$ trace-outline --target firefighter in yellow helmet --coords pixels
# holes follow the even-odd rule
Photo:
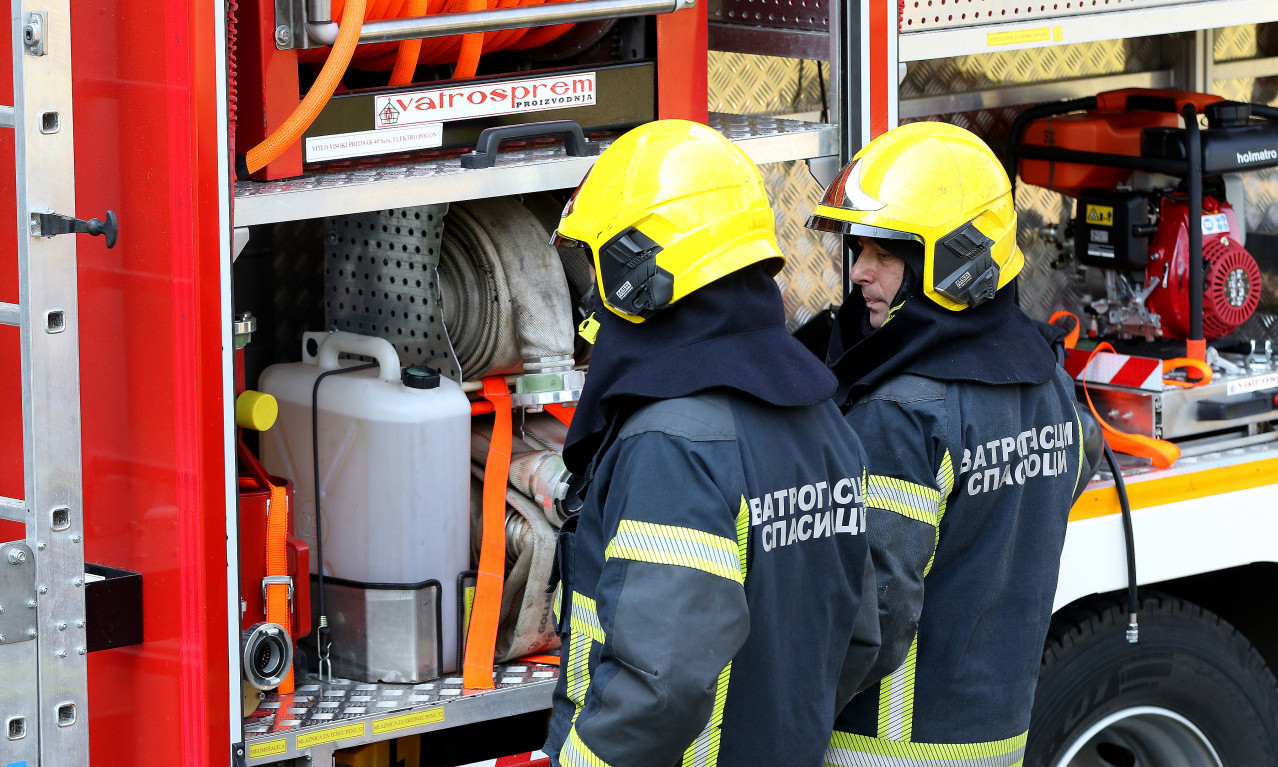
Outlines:
[[[1091,476],[1099,441],[1086,456],[1071,380],[1058,364],[1054,328],[1031,321],[1016,305],[1012,281],[1023,266],[1009,179],[991,151],[975,134],[948,124],[923,121],[890,130],[862,149],[831,183],[808,223],[809,228],[845,235],[856,256],[849,275],[852,286],[837,317],[826,360],[840,379],[836,400],[867,445],[869,535],[885,617],[909,615],[912,620],[884,622],[884,644],[909,635],[914,641],[903,659],[884,655],[873,675],[888,674],[878,685],[856,696],[840,715],[825,759],[828,765],[880,765],[1006,767],[1022,764],[1039,662],[1051,613],[1069,506]]]
[[[831,401],[835,376],[786,332],[781,297],[773,276],[783,263],[760,173],[739,148],[703,124],[667,120],[644,125],[620,137],[603,153],[564,211],[554,243],[590,249],[596,267],[598,300],[582,332],[596,334],[589,373],[566,440],[564,460],[577,477],[580,512],[566,522],[559,543],[559,628],[565,639],[547,746],[553,764],[577,767],[667,767],[690,765],[819,767],[836,712],[863,683],[879,649],[878,611],[861,499],[863,450]]]

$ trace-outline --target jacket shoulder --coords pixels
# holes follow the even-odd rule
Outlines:
[[[904,374],[891,377],[862,397],[856,404],[874,400],[901,403],[910,403],[946,399],[946,383],[913,374]]]
[[[626,439],[644,433],[656,432],[692,441],[730,441],[736,439],[736,427],[732,408],[726,397],[720,394],[702,394],[660,401],[642,406],[628,419],[618,435],[618,439]]]

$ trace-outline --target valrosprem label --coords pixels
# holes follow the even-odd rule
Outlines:
[[[587,72],[511,81],[487,83],[426,91],[401,93],[376,97],[374,101],[375,111],[375,128],[380,130],[420,124],[591,105],[596,104],[596,72]]]

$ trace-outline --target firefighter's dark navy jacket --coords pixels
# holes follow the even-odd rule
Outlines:
[[[909,374],[892,376],[858,399],[846,416],[866,444],[868,453],[867,507],[895,513],[895,523],[871,526],[880,589],[917,595],[925,608],[906,662],[874,688],[858,694],[840,716],[826,759],[827,764],[879,767],[1009,767],[1021,763],[1043,643],[1050,618],[1068,512],[1083,463],[1084,482],[1092,473],[1085,460],[1071,379],[1058,367],[1046,382],[1003,385],[937,380]]]
[[[721,390],[647,404],[624,419],[589,468],[575,534],[561,538],[561,625],[569,626],[546,751],[556,765],[624,767],[821,765],[835,714],[866,679],[880,645],[873,570],[868,556],[862,446],[831,403],[779,408],[737,393]]]

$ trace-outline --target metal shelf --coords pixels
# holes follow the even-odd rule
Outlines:
[[[294,179],[269,182],[244,181],[235,183],[235,223],[238,227],[361,212],[485,198],[575,187],[595,160],[591,157],[567,157],[561,144],[502,152],[495,168],[472,170],[462,169],[457,154],[424,161],[312,174]],[[835,155],[837,138],[835,126],[766,117],[712,114],[709,124],[733,140],[758,164]],[[602,134],[590,136],[605,148],[617,134]]]
[[[968,20],[943,21],[934,28],[925,30],[909,24],[904,11],[898,45],[899,60],[905,62],[1032,48],[1185,32],[1219,27],[1278,21],[1278,3],[1273,0],[1185,0],[1144,3],[1105,1],[1106,9],[1090,2],[1073,2],[1068,11],[1066,3],[1022,0],[999,0],[1002,7],[993,18],[1015,20],[980,23],[969,14]],[[941,14],[949,6],[930,6]]]
[[[511,663],[497,666],[494,671],[495,690],[466,694],[460,677],[449,677],[418,685],[365,683],[339,679],[327,684],[309,678],[290,695],[270,694],[244,722],[246,764],[252,765],[268,764],[305,755],[318,747],[326,751],[504,717],[548,709],[558,667],[529,663]]]

